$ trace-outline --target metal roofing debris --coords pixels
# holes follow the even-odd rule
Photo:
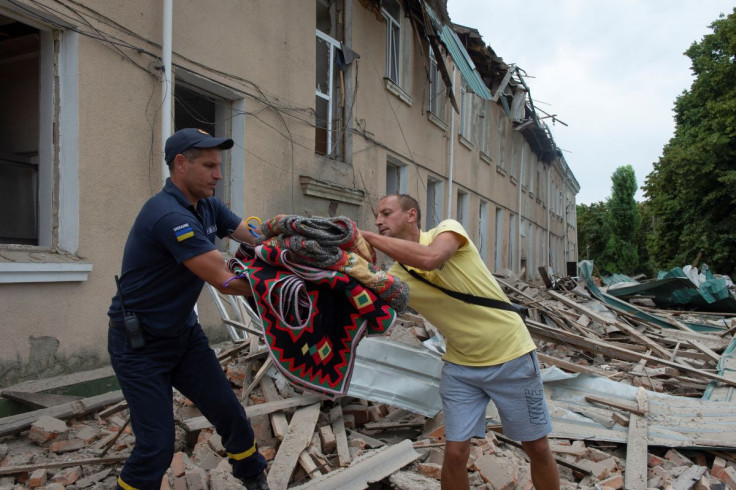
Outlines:
[[[640,295],[648,295],[659,308],[676,308],[708,311],[713,312],[736,312],[736,299],[729,289],[733,284],[728,277],[714,275],[704,264],[703,271],[700,275],[692,266],[674,268],[668,272],[661,271],[658,275],[658,279],[644,282],[639,282],[625,276],[615,275],[603,281],[611,284],[606,291],[609,295],[623,299],[627,299]]]
[[[634,405],[638,388],[601,377],[588,374],[568,374],[554,367],[543,370],[542,374],[554,427],[551,437],[627,443],[627,428],[615,423],[611,416],[612,409],[586,400],[586,396],[594,395]],[[648,409],[648,430],[647,437],[649,445],[676,447],[736,448],[736,405],[728,403],[689,398],[647,391]],[[495,406],[491,404],[486,414],[492,424],[498,421]]]
[[[425,4],[425,8],[431,19],[433,28],[447,50],[461,74],[462,77],[473,92],[483,99],[491,100],[492,96],[490,91],[483,81],[466,49],[450,25],[441,25],[435,13],[429,6]]]
[[[439,395],[439,380],[442,366],[441,356],[426,349],[378,337],[368,337],[361,340],[357,350],[355,365],[347,395],[406,409],[431,418],[441,411],[442,407]]]
[[[352,489],[356,490],[368,488],[371,483],[377,482],[401,468],[418,459],[421,455],[414,450],[412,441],[407,439],[397,444],[382,447],[355,461],[350,467],[338,469],[305,484],[292,488],[305,489],[319,489],[330,490],[338,488],[343,489]]]

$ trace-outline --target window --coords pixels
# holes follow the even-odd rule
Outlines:
[[[433,179],[429,178],[427,184],[427,192],[426,225],[427,229],[433,228],[441,222],[442,218],[442,209],[443,181]]]
[[[496,214],[495,233],[496,245],[494,251],[494,266],[496,271],[499,271],[503,268],[502,265],[503,237],[503,209],[500,208],[496,208]]]
[[[491,135],[492,117],[491,100],[484,100],[482,103],[482,110],[479,115],[481,123],[480,126],[480,138],[479,136],[480,151],[487,156],[490,157],[491,147]]]
[[[383,0],[382,5],[381,12],[386,21],[387,26],[386,35],[386,77],[398,86],[402,85],[400,79],[401,55],[401,7],[397,0]]]
[[[498,140],[497,166],[502,169],[506,168],[505,156],[506,148],[506,120],[502,113],[498,118],[497,130]]]
[[[468,207],[469,201],[468,194],[462,191],[458,191],[457,196],[457,208],[456,212],[457,216],[457,221],[461,223],[464,228],[468,229]]]
[[[509,238],[508,245],[507,266],[509,270],[515,271],[514,263],[515,265],[515,250],[517,242],[516,229],[517,218],[515,214],[511,214],[510,218],[509,227]]]
[[[11,244],[30,254],[37,250],[54,248],[60,251],[58,261],[55,254],[48,254],[43,262],[27,259],[12,263],[0,263],[0,283],[29,282],[85,281],[92,268],[91,264],[81,261],[72,263],[60,257],[65,253],[78,254],[79,227],[78,128],[78,90],[77,85],[78,35],[69,29],[54,31],[44,24],[32,25],[19,18],[0,15],[0,23],[3,27],[2,46],[0,53],[0,244]]]
[[[461,83],[461,96],[460,119],[461,119],[460,126],[460,135],[464,137],[467,141],[471,141],[473,105],[473,96],[465,82]]]
[[[429,50],[430,68],[429,73],[430,77],[429,84],[428,105],[429,111],[440,119],[444,119],[444,110],[446,98],[446,90],[439,71],[438,64],[433,51],[430,46]]]
[[[9,37],[3,37],[3,49],[0,53],[0,144],[0,243],[52,246],[51,207],[52,180],[52,155],[41,155],[41,148],[50,143],[50,123],[41,118],[41,110],[50,116],[50,110],[45,106],[53,104],[52,98],[54,80],[48,78],[53,60],[43,56],[53,49],[51,37],[31,26],[0,16],[0,21],[8,27]]]
[[[407,192],[408,166],[398,162],[392,161],[390,158],[386,166],[386,194],[401,194]]]
[[[484,263],[486,259],[487,247],[487,239],[488,217],[488,202],[481,200],[479,207],[479,218],[478,249],[481,257]]]
[[[316,40],[316,64],[315,111],[316,115],[315,128],[315,153],[335,158],[341,158],[343,150],[343,133],[341,129],[343,121],[343,114],[340,102],[340,87],[339,68],[336,62],[338,52],[341,48],[338,40],[337,11],[337,1],[316,0],[317,13]]]
[[[223,153],[222,170],[223,177],[216,185],[215,194],[238,215],[244,216],[244,192],[243,187],[245,168],[244,140],[245,102],[241,95],[226,87],[192,72],[179,68],[175,73],[173,96],[174,124],[174,131],[187,127],[198,127],[217,137],[228,137],[233,139],[235,144],[231,150]],[[227,239],[217,240],[217,247],[224,252],[229,245],[231,253],[235,251],[235,242]]]

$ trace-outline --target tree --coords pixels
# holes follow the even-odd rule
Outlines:
[[[601,262],[598,266],[613,272],[628,274],[634,274],[638,272],[639,264],[638,248],[635,242],[641,223],[641,217],[634,197],[637,187],[635,173],[631,164],[626,166],[618,167],[612,176],[612,194],[608,202],[609,216],[608,220],[610,233],[601,257]]]
[[[736,243],[736,215],[732,212],[736,203],[736,8],[728,17],[722,16],[710,25],[713,32],[691,46],[685,53],[692,61],[692,69],[695,79],[690,89],[683,92],[675,101],[675,133],[663,150],[663,154],[646,180],[644,190],[654,217],[654,233],[649,243],[651,256],[661,269],[692,263],[698,256],[716,272],[730,275],[735,271]]]
[[[597,263],[599,257],[601,257],[610,234],[608,230],[608,208],[606,202],[597,202],[590,205],[580,204],[576,205],[577,227],[579,250],[579,255],[587,260],[590,259]]]

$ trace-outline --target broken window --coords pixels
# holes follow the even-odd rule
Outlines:
[[[401,7],[397,0],[383,0],[381,11],[386,21],[387,26],[386,35],[386,78],[390,79],[395,84],[400,86],[401,46]]]
[[[506,119],[502,113],[498,118],[497,131],[498,143],[497,166],[502,169],[506,168],[505,156],[506,148]]]
[[[479,253],[483,261],[486,262],[487,244],[488,213],[488,202],[481,200],[479,207],[479,221],[478,244]]]
[[[429,178],[427,182],[427,206],[426,227],[429,229],[436,227],[442,219],[442,209],[441,211],[442,200],[443,184],[440,180]]]
[[[469,199],[468,194],[462,191],[458,191],[457,196],[457,208],[456,212],[457,216],[457,221],[462,224],[463,227],[467,229],[468,225],[468,207]]]
[[[482,109],[479,115],[479,118],[481,122],[480,127],[480,139],[479,137],[480,151],[490,159],[492,117],[491,100],[484,100],[480,103],[482,104]]]
[[[342,108],[344,104],[344,91],[339,64],[339,56],[341,52],[341,44],[338,40],[338,2],[326,0],[316,0],[317,14],[316,39],[316,87],[315,110],[316,114],[315,135],[315,153],[335,158],[339,158],[342,154],[342,139],[344,135],[342,129]]]
[[[51,203],[41,202],[40,184],[44,186],[43,193],[48,194],[48,182],[42,182],[39,154],[40,123],[41,32],[37,29],[0,15],[0,218],[0,243],[40,245],[40,232],[41,208],[46,208]],[[44,166],[51,166],[51,161],[43,161]]]
[[[430,47],[429,52],[430,67],[429,70],[429,83],[428,106],[429,111],[440,119],[444,119],[444,111],[446,96],[446,90],[439,71],[438,63],[431,48]]]
[[[462,81],[461,88],[461,99],[460,116],[461,120],[460,129],[460,135],[464,137],[468,141],[472,142],[472,138],[471,134],[472,128],[473,100],[473,95],[466,83]]]
[[[389,159],[386,166],[386,194],[399,194],[407,192],[408,166],[393,160]]]

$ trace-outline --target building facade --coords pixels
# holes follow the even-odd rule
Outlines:
[[[163,139],[177,129],[194,126],[235,140],[235,147],[224,154],[224,177],[216,192],[238,215],[266,218],[282,213],[316,216],[348,216],[364,229],[373,229],[374,209],[381,196],[399,191],[416,196],[422,207],[422,226],[428,228],[450,216],[464,224],[492,271],[510,270],[535,282],[539,266],[565,276],[567,263],[577,261],[575,197],[580,188],[533,101],[521,72],[494,54],[475,30],[452,24],[441,0],[395,0],[233,1],[209,3],[205,13],[198,2],[149,1],[97,2],[89,0],[0,0],[0,335],[0,387],[33,378],[106,365],[107,309],[114,290],[126,236],[142,204],[161,188],[165,174]],[[205,288],[198,307],[203,325],[214,335],[223,332],[220,318]],[[237,245],[225,240],[217,246],[230,253]]]

